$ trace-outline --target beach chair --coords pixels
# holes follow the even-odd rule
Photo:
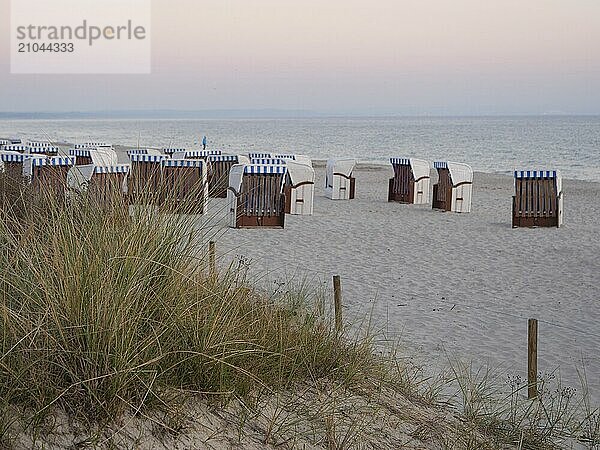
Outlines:
[[[388,198],[388,202],[396,202],[412,204],[428,204],[430,201],[430,164],[428,161],[414,158],[391,158],[390,161],[393,167],[394,173],[394,177],[389,180]]]
[[[230,213],[230,226],[234,228],[259,227],[283,228],[285,221],[285,195],[283,191],[287,172],[286,165],[271,165],[273,166],[250,164],[239,164],[233,166],[230,171],[228,192],[227,196]]]
[[[433,187],[433,208],[448,211],[462,213],[467,213],[471,211],[473,179],[473,172],[471,167],[466,164],[441,161],[434,162],[434,167],[437,171],[438,175],[438,182]]]
[[[71,191],[81,193],[87,192],[93,198],[101,205],[106,205],[110,204],[116,200],[124,199],[127,192],[127,183],[130,170],[130,164],[114,165],[99,165],[92,164],[88,165],[76,165],[69,170],[67,176],[67,185]]]
[[[161,162],[162,175],[161,173],[161,204],[163,208],[174,211],[179,211],[188,214],[205,214],[208,199],[207,163],[202,160],[166,159]]]
[[[18,181],[23,181],[23,164],[25,160],[31,158],[32,156],[28,154],[21,153],[14,151],[2,150],[0,153],[0,158],[3,164],[3,171],[7,176],[13,180]]]
[[[11,141],[7,139],[0,139],[0,150],[4,150],[4,147],[11,144]]]
[[[295,215],[313,215],[314,196],[315,174],[311,161],[307,158],[298,158],[296,159],[289,159],[286,165],[287,169],[286,181],[284,186],[285,198],[285,213]]]
[[[76,165],[111,166],[116,166],[118,163],[118,154],[110,147],[87,147],[85,148],[78,148],[69,150],[69,156],[75,157]]]
[[[39,155],[54,156],[58,154],[60,149],[56,146],[54,146],[49,142],[29,141],[26,145],[28,148],[27,152],[31,154]]]
[[[355,159],[342,159],[338,160],[330,159],[327,161],[325,187],[325,196],[333,200],[345,200],[354,199],[355,195],[355,178],[352,176],[356,163]]]
[[[193,150],[189,151],[184,150],[180,151],[176,151],[171,154],[172,159],[197,159],[206,160],[210,156],[217,156],[223,153],[219,150]]]
[[[159,200],[161,177],[161,164],[163,160],[169,159],[167,155],[145,154],[131,154],[130,157],[131,166],[130,171],[130,176],[128,184],[129,197],[132,204],[137,202],[146,203],[148,202],[153,203]]]
[[[213,198],[226,198],[229,184],[229,173],[232,167],[237,164],[250,164],[250,160],[246,156],[240,155],[216,155],[207,157],[208,167],[208,178],[209,196]]]
[[[171,158],[174,153],[179,153],[186,152],[186,149],[184,148],[177,148],[171,147],[161,148],[161,153],[167,155],[171,156]]]
[[[17,144],[11,143],[3,146],[2,150],[4,151],[21,153],[24,154],[29,154],[29,146],[24,144]]]
[[[512,223],[513,228],[518,227],[560,227],[563,223],[563,209],[562,178],[560,172],[556,170],[542,170],[538,171],[514,171],[515,196],[513,196]]]
[[[61,157],[57,156],[51,157],[42,157],[34,156],[24,160],[23,165],[23,176],[31,185],[34,192],[52,192],[56,194],[58,198],[63,198],[66,192],[67,186],[67,176],[69,171],[75,164],[75,159],[71,157]]]

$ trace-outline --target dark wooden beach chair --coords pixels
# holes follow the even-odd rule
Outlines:
[[[389,180],[388,199],[389,202],[397,202],[411,204],[425,204],[429,203],[430,169],[430,165],[428,161],[418,159],[398,158],[391,158],[390,161],[394,170],[394,177]]]
[[[29,179],[34,192],[43,193],[54,193],[58,199],[64,198],[67,188],[67,175],[69,171],[75,164],[75,159],[71,157],[32,157],[24,162],[24,176]]]
[[[207,157],[208,167],[208,184],[209,196],[213,198],[227,198],[227,189],[229,185],[229,173],[231,168],[239,162],[239,157],[236,155],[215,155]]]
[[[438,182],[433,187],[433,198],[432,207],[435,209],[440,209],[444,211],[449,211],[463,213],[467,213],[471,211],[473,177],[472,168],[467,164],[448,162],[439,162],[434,162],[434,167],[437,171],[438,175]]]
[[[560,227],[563,222],[563,208],[562,179],[560,174],[557,170],[547,171],[514,171],[515,193],[513,197],[512,222],[512,227]]]
[[[275,166],[251,165],[236,165],[231,169],[228,195],[231,218],[230,225],[235,228],[256,227],[262,227],[283,228],[285,223],[285,195],[283,191],[285,179],[287,171],[285,166],[281,165]]]
[[[138,203],[155,203],[160,201],[160,192],[162,161],[169,158],[165,155],[137,154],[132,154],[130,157],[131,164],[129,185],[129,196],[131,204]]]
[[[192,160],[168,159],[162,161],[161,198],[161,206],[169,210],[183,212],[187,214],[205,214],[208,198],[207,165],[204,160]]]

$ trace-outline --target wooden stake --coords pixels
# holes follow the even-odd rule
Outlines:
[[[537,389],[537,347],[538,325],[537,319],[529,319],[528,322],[528,398],[531,399],[536,398],[538,394]]]
[[[339,275],[333,275],[334,297],[335,319],[335,328],[337,332],[341,331],[343,326],[342,317],[342,298],[341,281]]]
[[[214,241],[210,241],[209,244],[209,266],[210,276],[214,278],[216,271],[216,265],[215,261],[216,257],[216,248],[215,250],[216,245]]]

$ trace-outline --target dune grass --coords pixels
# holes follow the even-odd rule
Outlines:
[[[117,193],[105,203],[90,195],[72,195],[60,201],[53,191],[37,192],[19,182],[0,175],[2,198],[0,216],[0,446],[9,442],[14,420],[24,422],[25,430],[37,430],[47,417],[59,411],[88,423],[110,423],[124,415],[144,415],[152,409],[170,411],[160,422],[163,430],[174,433],[183,428],[179,405],[197,396],[219,405],[238,404],[240,438],[252,418],[263,424],[265,444],[293,446],[305,417],[319,430],[301,431],[312,436],[309,441],[338,449],[356,446],[368,441],[383,442],[390,416],[410,424],[410,436],[431,441],[434,446],[449,448],[490,448],[507,444],[528,448],[551,447],[555,437],[577,432],[595,446],[599,441],[598,411],[587,404],[583,420],[575,417],[569,391],[551,395],[541,389],[545,401],[529,402],[519,396],[523,386],[516,383],[508,397],[500,397],[497,380],[468,366],[452,365],[452,375],[426,382],[416,368],[400,363],[394,348],[385,355],[375,351],[373,336],[354,337],[334,331],[330,315],[305,292],[283,289],[276,295],[254,288],[242,267],[232,266],[210,273],[207,258],[206,233],[197,217],[183,207],[159,209],[151,196],[133,208]],[[435,404],[451,385],[457,394],[446,401],[460,420],[436,420],[450,414]],[[402,394],[402,409],[391,400],[396,393]],[[421,404],[427,411],[412,408],[409,403]]]

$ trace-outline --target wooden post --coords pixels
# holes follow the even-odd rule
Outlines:
[[[341,281],[339,275],[333,275],[334,297],[335,319],[335,328],[337,332],[341,331],[343,326],[342,317],[342,300]]]
[[[538,394],[537,391],[537,347],[538,325],[537,319],[529,319],[528,322],[528,398],[531,399],[536,398]]]
[[[210,241],[209,244],[209,272],[211,277],[214,277],[216,273],[216,265],[215,261],[216,257],[216,251],[215,246],[216,246],[214,241]]]

